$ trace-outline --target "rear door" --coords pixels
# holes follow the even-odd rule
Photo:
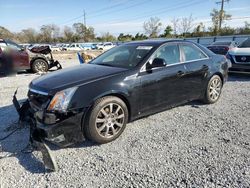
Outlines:
[[[183,59],[184,63],[187,68],[186,79],[187,84],[188,82],[188,87],[186,90],[187,97],[190,99],[195,99],[199,98],[204,90],[205,83],[206,79],[205,79],[208,73],[210,66],[211,61],[209,57],[197,46],[194,44],[183,43],[181,44],[180,45],[181,52]]]

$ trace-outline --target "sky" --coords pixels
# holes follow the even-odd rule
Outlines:
[[[134,34],[138,32],[143,32],[143,23],[151,17],[159,17],[163,25],[162,30],[170,23],[173,18],[181,18],[190,16],[192,14],[195,23],[203,22],[207,28],[211,23],[210,13],[213,8],[220,9],[220,5],[215,3],[222,0],[24,0],[26,1],[18,0],[0,0],[0,26],[5,27],[11,31],[17,32],[27,28],[32,28],[39,30],[42,25],[49,24],[56,24],[62,28],[65,26],[72,26],[73,23],[80,22],[84,22],[83,14],[85,9],[87,26],[91,26],[95,28],[95,32],[98,36],[105,32],[109,32],[114,35],[119,35],[119,33],[125,33]],[[234,27],[244,26],[244,22],[246,21],[250,22],[250,0],[230,0],[230,3],[225,3],[225,10],[232,15],[233,19],[225,23],[226,25]]]

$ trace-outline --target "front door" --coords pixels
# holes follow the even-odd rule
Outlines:
[[[187,70],[185,64],[182,63],[180,57],[180,53],[178,44],[174,43],[169,43],[161,47],[155,52],[149,60],[148,63],[152,62],[154,58],[160,58],[164,59],[167,64],[167,67],[156,68],[151,71],[144,70],[140,72],[139,76],[141,77],[141,86],[140,109],[140,113],[144,114],[151,113],[158,110],[162,108],[167,108],[177,104],[181,103],[186,100],[186,88],[187,90],[185,77]]]

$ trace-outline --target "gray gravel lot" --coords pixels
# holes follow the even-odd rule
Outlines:
[[[138,120],[129,124],[123,134],[116,141],[103,145],[95,145],[88,141],[74,147],[62,149],[54,148],[52,152],[56,157],[59,168],[59,172],[45,173],[41,160],[40,151],[29,154],[18,153],[16,156],[0,159],[0,187],[52,187],[250,187],[250,75],[231,75],[223,90],[222,97],[215,105],[204,105],[198,102],[194,102]],[[8,125],[18,118],[11,101],[15,89],[19,86],[18,99],[25,99],[29,82],[39,75],[22,73],[14,77],[0,78],[0,139],[8,133]],[[9,154],[14,153],[26,146],[28,139],[28,129],[24,128],[1,143],[2,150],[0,157]],[[77,65],[77,61],[63,62],[63,67]]]

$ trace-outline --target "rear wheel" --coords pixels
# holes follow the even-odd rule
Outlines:
[[[84,128],[85,128],[85,133],[87,137],[88,138],[93,141],[101,144],[109,142],[114,140],[120,136],[124,130],[126,126],[126,124],[128,120],[128,111],[125,103],[119,98],[111,96],[109,96],[97,100],[93,106],[93,107],[89,115]]]
[[[221,79],[220,76],[216,75],[214,75],[209,81],[207,87],[207,88],[203,101],[208,104],[211,104],[217,102],[220,97],[222,89],[223,84]]]
[[[32,67],[32,71],[36,73],[39,72],[47,72],[48,70],[48,64],[45,60],[41,59],[37,59],[33,62]]]

